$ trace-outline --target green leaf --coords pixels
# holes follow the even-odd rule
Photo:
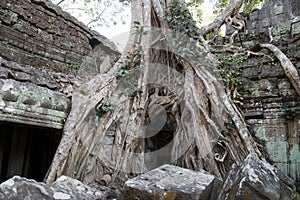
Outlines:
[[[124,70],[124,74],[129,75],[129,71],[128,70]]]
[[[48,23],[54,23],[54,20],[52,19],[48,19]]]

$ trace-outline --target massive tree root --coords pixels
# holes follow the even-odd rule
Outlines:
[[[280,62],[283,69],[286,75],[289,79],[294,88],[299,96],[300,96],[300,78],[298,72],[296,68],[287,56],[277,47],[272,44],[260,44],[260,47],[265,48],[273,52],[276,57]]]
[[[242,115],[232,101],[227,95],[215,72],[218,62],[205,46],[189,36],[172,31],[171,19],[167,20],[169,5],[175,1],[141,0],[132,0],[132,35],[125,51],[118,62],[105,74],[99,74],[75,91],[73,95],[71,112],[65,125],[64,134],[45,181],[51,183],[59,176],[63,174],[79,179],[88,184],[92,184],[101,180],[103,175],[108,174],[115,180],[144,172],[154,167],[151,159],[157,159],[169,151],[170,163],[197,170],[204,169],[222,178],[233,163],[240,163],[250,152],[262,156],[247,128]],[[155,133],[161,132],[166,126],[165,122],[171,124],[173,132],[169,135],[172,139],[169,144],[154,151],[152,147],[154,141],[149,141]],[[204,36],[215,26],[203,30]],[[176,1],[177,6],[184,8],[182,1]],[[226,17],[218,19],[224,21]],[[152,27],[158,28],[153,31]]]

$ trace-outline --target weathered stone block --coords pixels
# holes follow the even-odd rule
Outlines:
[[[244,200],[248,199],[263,200],[268,199],[277,200],[281,200],[300,199],[299,195],[296,191],[295,184],[293,180],[285,175],[280,171],[268,163],[261,161],[257,156],[253,155],[249,155],[243,162],[240,166],[234,167],[230,172],[222,187],[221,191],[218,197],[219,200],[229,199],[232,200]]]
[[[283,7],[282,2],[278,1],[274,6],[273,8],[274,12],[275,15],[282,14],[284,11],[284,5]]]
[[[124,192],[122,195],[122,200],[137,199],[158,200],[163,199],[167,200],[172,199],[179,199],[188,200],[186,199],[204,200],[215,199],[219,188],[221,184],[221,180],[205,171],[195,171],[178,167],[171,165],[164,165],[144,174],[137,177],[129,180],[125,183],[124,188]]]
[[[9,74],[16,80],[23,81],[30,81],[31,79],[31,78],[30,74],[29,74],[22,72],[14,72]]]
[[[292,22],[291,28],[291,32],[292,36],[299,34],[300,34],[300,16],[296,17]]]
[[[10,71],[7,69],[3,67],[0,67],[0,78],[5,78],[6,79],[7,78]]]
[[[33,199],[31,200],[38,199],[51,200],[66,199],[64,200],[71,199],[80,199],[89,200],[106,199],[105,193],[85,185],[79,181],[65,176],[58,178],[56,182],[52,185],[46,185],[45,183],[37,182],[33,180],[28,179],[17,176],[14,177],[0,184],[0,200],[8,200],[19,199],[17,200],[26,199]]]

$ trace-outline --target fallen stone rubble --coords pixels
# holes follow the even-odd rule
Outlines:
[[[205,171],[194,171],[170,165],[165,165],[127,181],[124,186],[124,190],[122,194],[122,200],[137,199],[151,199],[155,200],[159,199],[164,200],[170,199],[199,200],[211,200],[215,199],[220,200],[228,199],[233,200],[263,200],[267,199],[274,200],[283,200],[300,199],[299,194],[297,193],[294,181],[285,175],[267,162],[262,161],[254,155],[249,155],[240,166],[234,166],[227,177],[222,184],[221,180]]]
[[[62,176],[57,179],[52,185],[47,185],[47,184],[18,176],[14,176],[14,177],[0,184],[0,200],[26,200],[24,199],[32,200],[68,200],[66,199],[75,200],[97,200],[112,199],[116,199],[116,196],[109,196],[113,193],[109,189],[105,191],[98,190],[94,188],[88,186],[79,181],[66,176]]]
[[[118,194],[116,191],[109,188],[103,189],[95,188],[88,186],[77,180],[64,176],[59,177],[54,183],[50,185],[21,177],[15,176],[0,184],[0,200],[22,200],[26,199],[35,200],[53,200],[64,199],[105,200],[111,199],[134,200],[173,200],[177,199],[186,200],[222,200],[226,199],[233,200],[263,200],[267,199],[274,200],[299,200],[300,198],[293,180],[265,161],[262,161],[254,155],[250,155],[238,166],[233,166],[227,177],[224,181],[214,176],[203,170],[195,171],[171,165],[165,165],[129,180],[125,182],[122,194]]]

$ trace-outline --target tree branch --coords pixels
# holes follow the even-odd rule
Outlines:
[[[213,32],[218,32],[219,28],[224,24],[226,19],[231,16],[237,14],[239,10],[243,3],[243,0],[230,0],[229,4],[228,5],[214,21],[208,25],[201,28],[200,30],[200,34],[204,39],[206,35]]]
[[[92,23],[98,21],[102,14],[104,13],[108,6],[106,3],[105,6],[103,10],[97,15],[95,19],[91,20],[87,25],[88,26]]]
[[[58,6],[63,2],[66,0],[62,0],[56,4]]]

